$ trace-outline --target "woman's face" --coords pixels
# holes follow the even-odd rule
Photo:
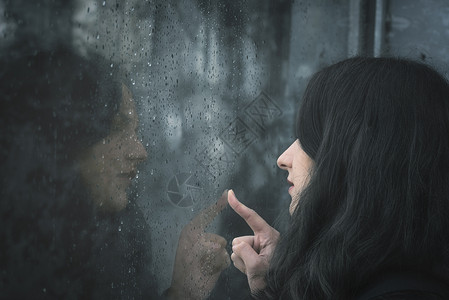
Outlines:
[[[290,185],[288,192],[292,199],[289,210],[290,214],[292,214],[299,201],[298,196],[303,189],[309,181],[309,176],[313,161],[302,149],[297,139],[290,145],[290,147],[283,152],[280,156],[277,161],[278,167],[284,170],[288,171],[288,175],[287,180]]]
[[[131,183],[132,179],[136,176],[138,163],[144,161],[147,157],[147,153],[144,147],[138,138],[136,132],[138,121],[135,109],[135,105],[130,92],[124,84],[121,91],[123,96],[119,111],[112,121],[109,135],[92,146],[83,154],[80,160],[80,167],[81,175],[88,188],[93,200],[94,204],[103,211],[118,211],[126,207],[128,201],[127,190]]]

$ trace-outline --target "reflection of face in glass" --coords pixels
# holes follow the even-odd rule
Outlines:
[[[128,197],[126,191],[130,185],[132,180],[136,175],[138,163],[146,159],[147,153],[144,147],[138,138],[136,132],[138,121],[135,109],[135,105],[130,92],[127,87],[123,85],[122,90],[123,97],[118,114],[113,119],[111,125],[111,130],[108,136],[91,146],[79,159],[81,176],[86,184],[95,205],[104,211],[118,211],[126,207],[128,201]]]
[[[298,196],[304,188],[308,182],[309,178],[309,173],[313,163],[313,161],[302,149],[300,145],[298,140],[295,140],[288,149],[283,152],[277,161],[278,167],[289,172],[287,180],[291,186],[288,191],[292,199],[289,210],[291,215],[299,202]]]

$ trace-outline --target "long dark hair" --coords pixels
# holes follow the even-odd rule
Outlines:
[[[121,84],[121,71],[99,56],[92,54],[90,58],[83,57],[63,43],[51,50],[36,49],[33,54],[6,56],[2,57],[0,76],[0,123],[2,128],[0,161],[7,174],[2,176],[2,194],[16,196],[19,190],[25,194],[17,197],[32,204],[40,202],[27,199],[39,195],[38,191],[46,194],[44,203],[65,207],[66,202],[74,202],[73,198],[88,198],[86,194],[74,196],[75,191],[81,192],[85,190],[77,187],[79,179],[76,169],[78,155],[109,134],[113,116],[117,114],[122,99]],[[10,200],[2,205],[13,204]],[[25,191],[29,186],[33,191]],[[49,202],[52,197],[58,200]]]
[[[112,118],[117,112],[121,102],[121,70],[116,66],[95,54],[90,54],[90,58],[79,55],[72,49],[63,45],[51,50],[36,51],[31,55],[12,57],[3,57],[2,68],[0,72],[1,106],[1,116],[6,130],[19,124],[23,127],[24,123],[31,123],[38,129],[38,133],[51,142],[62,140],[59,144],[61,148],[58,152],[71,153],[81,151],[98,141],[109,133]]]
[[[447,81],[430,67],[416,62],[394,58],[351,58],[328,67],[314,75],[308,85],[300,106],[297,121],[297,137],[302,148],[314,161],[309,183],[299,196],[299,202],[292,216],[290,226],[275,251],[267,277],[266,299],[351,299],[374,277],[390,270],[423,272],[449,281],[449,215],[449,86]]]

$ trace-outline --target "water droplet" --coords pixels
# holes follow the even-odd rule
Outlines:
[[[110,66],[112,68],[114,66],[112,62]]]
[[[121,230],[121,226],[120,227],[119,225],[118,230],[120,233],[122,229]]]
[[[97,34],[96,39],[98,40],[100,38],[99,34]]]
[[[105,6],[106,5],[106,1],[103,1],[102,6]]]

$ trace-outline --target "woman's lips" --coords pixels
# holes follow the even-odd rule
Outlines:
[[[291,191],[294,187],[294,185],[291,181],[287,179],[287,181],[290,186],[288,190],[289,194]]]

